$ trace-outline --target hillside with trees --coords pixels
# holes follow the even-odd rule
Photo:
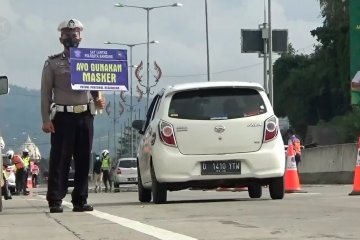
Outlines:
[[[40,90],[31,90],[17,86],[10,85],[10,94],[1,97],[0,106],[0,134],[6,142],[5,150],[10,149],[19,150],[19,147],[26,141],[28,134],[34,143],[38,146],[43,157],[46,158],[49,156],[50,146],[50,135],[43,133],[41,129],[42,123],[40,111]],[[102,114],[95,117],[94,128],[94,132],[93,149],[94,153],[100,153],[102,149],[108,148],[113,156],[114,148],[114,134],[113,136],[114,122],[113,97],[112,92],[106,95],[107,102],[111,102],[109,110],[109,116],[104,110]],[[118,155],[128,156],[130,149],[128,149],[130,145],[130,132],[131,128],[127,127],[130,125],[130,114],[127,106],[120,115],[119,103],[120,99],[118,93],[116,99],[115,120],[116,134],[115,139]],[[142,118],[144,118],[145,103],[144,98],[139,104],[134,96],[133,101],[135,106],[136,114],[134,111],[133,119],[138,118],[140,109]],[[130,101],[128,95],[126,105]]]
[[[275,111],[278,116],[288,116],[290,123],[304,139],[308,125],[326,126],[330,128],[335,128],[339,131],[346,142],[351,142],[355,141],[360,130],[360,126],[356,123],[360,116],[358,110],[352,108],[350,101],[349,26],[349,15],[348,0],[344,1],[338,0],[320,0],[321,12],[323,19],[323,26],[317,28],[311,31],[311,35],[316,38],[318,42],[313,53],[308,55],[298,54],[290,44],[288,53],[282,55],[274,64],[274,103]]]

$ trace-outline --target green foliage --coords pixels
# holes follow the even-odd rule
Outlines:
[[[337,116],[332,119],[328,122],[323,122],[318,125],[320,125],[328,127],[335,129],[336,128],[344,137],[346,142],[357,142],[358,136],[359,131],[360,133],[360,121],[359,123],[360,115],[360,110],[356,110],[343,116]]]
[[[309,55],[297,54],[291,46],[289,46],[290,51],[277,60],[274,65],[274,106],[276,114],[283,117],[288,116],[291,124],[300,134],[304,134],[306,130],[306,125],[316,125],[319,121],[326,122],[337,116],[342,116],[351,111],[350,102],[350,79],[349,56],[349,28],[348,1],[332,0],[320,0],[321,12],[324,19],[323,26],[316,28],[310,32],[315,37],[319,43],[315,48],[315,52]]]

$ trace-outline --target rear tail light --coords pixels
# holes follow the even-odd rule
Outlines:
[[[274,116],[271,117],[265,121],[265,129],[264,138],[264,142],[268,142],[274,140],[278,134],[278,119]]]
[[[174,133],[174,129],[172,125],[173,124],[168,123],[164,121],[160,121],[159,126],[159,132],[160,138],[163,143],[167,145],[176,147],[176,141]]]
[[[121,174],[122,172],[121,173],[121,168],[117,168],[117,174]]]

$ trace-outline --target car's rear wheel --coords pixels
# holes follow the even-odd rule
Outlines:
[[[272,180],[269,185],[269,189],[270,195],[272,199],[283,199],[284,197],[285,192],[284,185],[284,177],[278,177],[280,178],[276,178],[272,179]]]
[[[138,167],[138,198],[140,202],[150,202],[151,200],[151,190],[144,188],[144,186],[142,184],[141,175]]]
[[[164,203],[167,201],[167,190],[165,185],[164,184],[157,181],[155,173],[153,166],[151,166],[151,170],[152,188],[152,193],[153,201],[155,204],[159,204]]]
[[[255,183],[248,185],[248,193],[250,198],[260,198],[262,195],[262,189],[261,185]]]

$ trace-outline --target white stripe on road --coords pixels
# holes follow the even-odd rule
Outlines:
[[[149,225],[136,221],[116,216],[106,213],[95,210],[92,212],[86,212],[88,213],[99,218],[101,218],[123,226],[134,230],[151,236],[162,240],[198,240],[195,238],[173,232],[163,229]]]
[[[113,215],[103,212],[96,210],[89,212],[84,212],[86,213],[94,216],[120,225],[148,235],[156,238],[162,240],[199,240],[188,236],[173,232],[160,228],[129,219]],[[68,202],[64,201],[63,202],[63,206],[65,206],[72,209],[72,204]],[[44,196],[38,195],[39,197],[44,198],[46,197]]]

